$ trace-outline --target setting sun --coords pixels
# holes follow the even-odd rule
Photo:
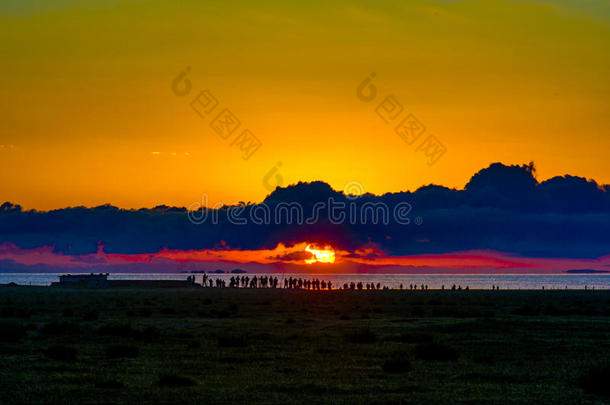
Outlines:
[[[310,243],[305,249],[305,251],[309,252],[313,255],[310,259],[306,259],[305,262],[306,264],[321,263],[335,263],[335,251],[329,246],[325,246],[325,249],[314,249]]]

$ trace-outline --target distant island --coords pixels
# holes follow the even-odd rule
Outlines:
[[[569,270],[565,271],[568,273],[575,274],[583,274],[602,273],[610,273],[610,271],[599,270],[589,269],[572,269],[574,270]]]

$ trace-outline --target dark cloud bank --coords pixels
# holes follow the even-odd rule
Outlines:
[[[280,242],[318,241],[349,250],[373,243],[386,253],[394,255],[450,252],[477,249],[490,249],[528,256],[594,258],[610,253],[610,185],[601,186],[592,180],[568,175],[537,182],[533,165],[511,166],[495,163],[475,174],[462,191],[435,185],[424,186],[414,192],[389,193],[381,196],[366,194],[352,201],[323,182],[303,183],[277,189],[262,202],[272,211],[279,203],[299,202],[307,219],[312,212],[315,202],[326,202],[330,199],[360,208],[364,204],[384,203],[392,210],[397,204],[408,203],[413,207],[408,216],[411,220],[409,225],[397,223],[392,215],[388,224],[357,221],[332,224],[326,208],[319,212],[321,219],[313,224],[278,223],[237,225],[230,223],[229,216],[239,211],[234,217],[248,218],[259,205],[247,205],[243,207],[224,207],[217,210],[218,224],[210,220],[198,225],[189,222],[186,208],[161,206],[150,209],[126,210],[107,205],[92,208],[78,207],[47,211],[24,211],[17,205],[5,202],[0,208],[0,243],[9,242],[25,249],[48,245],[65,254],[95,253],[101,243],[106,253],[153,253],[165,248],[182,250],[216,248],[223,241],[232,248],[246,249],[273,248]]]

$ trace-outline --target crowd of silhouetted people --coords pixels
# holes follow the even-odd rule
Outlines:
[[[384,290],[392,289],[380,283],[355,281],[336,286],[329,280],[325,280],[317,278],[308,279],[308,278],[287,277],[280,281],[277,276],[268,275],[250,276],[246,275],[238,276],[232,276],[228,281],[220,278],[214,278],[204,273],[201,285],[204,287],[213,288],[280,288],[298,290],[353,290],[357,291]],[[428,284],[423,284],[419,285],[415,284],[403,285],[402,282],[399,286],[399,290],[421,290],[425,291],[429,289]],[[469,285],[463,286],[454,284],[450,287],[441,286],[439,290],[470,290]],[[195,276],[188,276],[187,281],[196,285]],[[500,286],[496,285],[492,285],[490,289],[495,291],[500,290]],[[595,289],[595,287],[588,286],[584,286],[585,290]],[[546,290],[543,285],[541,290]],[[566,284],[565,289],[569,289]]]
[[[277,288],[279,284],[279,281],[277,277],[267,276],[255,276],[251,277],[247,276],[232,276],[227,285],[227,281],[219,278],[213,279],[205,274],[204,273],[202,281],[202,287],[208,287],[225,288],[228,286],[230,288]]]
[[[356,290],[360,291],[367,290],[390,290],[388,286],[373,282],[367,283],[353,281],[348,283],[344,283],[342,286],[334,287],[331,281],[315,278],[311,279],[303,278],[289,277],[283,279],[283,283],[280,282],[277,276],[233,276],[227,281],[220,278],[214,279],[204,273],[201,286],[205,287],[214,288],[278,288],[306,290],[333,290],[331,289]],[[428,284],[409,284],[408,290],[428,290]],[[460,285],[454,285],[449,289],[454,290],[469,290],[468,285],[464,288]],[[400,290],[407,288],[400,283]],[[493,285],[493,290],[500,288]],[[445,290],[444,284],[440,290]],[[194,282],[194,275],[191,280]]]
[[[204,274],[202,281],[202,287],[209,287],[224,288],[228,286],[230,288],[278,288],[280,285],[278,277],[268,276],[232,276],[228,282],[219,278],[213,279]],[[325,290],[332,290],[332,282],[315,278],[313,279],[307,279],[290,277],[284,279],[283,287],[287,289]]]
[[[312,280],[306,279],[289,277],[289,278],[284,279],[284,288],[291,289],[321,290],[332,290],[332,281],[321,280],[317,278],[311,279]]]

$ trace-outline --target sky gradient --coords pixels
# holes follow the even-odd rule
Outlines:
[[[263,185],[263,178],[280,161],[283,183],[322,180],[339,190],[354,180],[374,194],[418,188],[429,182],[462,189],[472,174],[496,160],[510,165],[536,161],[538,180],[568,173],[610,184],[610,167],[607,163],[610,122],[610,3],[603,1],[376,1],[294,2],[184,1],[180,2],[104,1],[52,1],[3,1],[0,5],[0,101],[0,161],[2,198],[35,210],[108,203],[125,208],[151,207],[160,204],[187,206],[206,192],[212,202],[262,201],[270,190]],[[209,88],[223,108],[229,108],[263,144],[249,160],[244,160],[237,148],[217,135],[188,105],[197,91]],[[375,112],[377,104],[391,94],[448,149],[436,164],[427,166],[425,157],[403,141]],[[356,87],[373,71],[379,96],[370,104],[356,98]],[[181,98],[172,93],[172,80],[188,66],[193,92]]]

